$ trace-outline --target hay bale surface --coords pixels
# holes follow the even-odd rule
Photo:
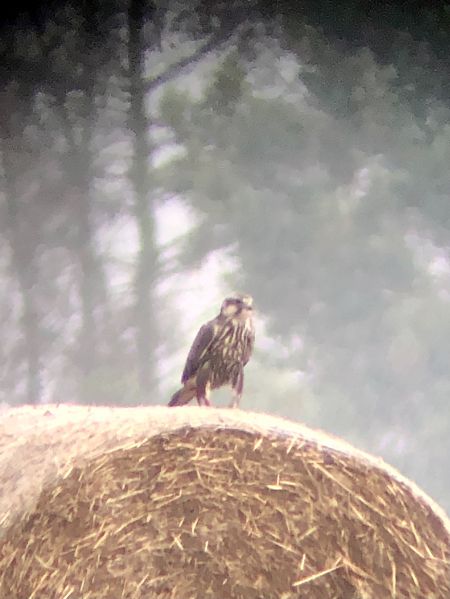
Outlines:
[[[261,599],[304,597],[310,599],[448,599],[450,595],[450,524],[442,510],[415,486],[385,464],[333,438],[281,419],[236,411],[189,407],[177,409],[155,408],[128,409],[44,407],[39,409],[12,410],[3,414],[0,430],[0,483],[4,490],[0,504],[3,536],[0,542],[0,596],[21,599],[136,599],[156,597],[179,599],[203,597]]]

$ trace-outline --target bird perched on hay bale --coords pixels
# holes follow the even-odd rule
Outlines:
[[[173,395],[168,406],[180,406],[186,404],[196,396],[198,404],[207,406],[211,405],[209,398],[210,390],[226,385],[231,385],[233,392],[232,407],[238,407],[243,389],[244,374],[243,370],[251,356],[254,344],[255,333],[252,319],[253,299],[248,295],[235,295],[224,299],[218,316],[201,327],[190,349],[181,379],[183,387]]]

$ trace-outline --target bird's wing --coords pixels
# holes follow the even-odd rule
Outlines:
[[[200,365],[201,361],[208,349],[215,334],[215,321],[210,321],[201,327],[195,338],[188,355],[182,375],[181,381],[183,385],[189,378],[195,375]]]
[[[248,362],[252,354],[254,346],[255,338],[255,331],[253,327],[249,333],[246,337],[246,341],[243,358],[243,365],[245,366]]]

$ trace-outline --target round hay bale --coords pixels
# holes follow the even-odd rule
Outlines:
[[[187,407],[178,409],[156,408],[129,409],[44,407],[11,410],[3,414],[0,430],[0,482],[2,486],[0,525],[4,526],[0,543],[0,597],[20,599],[135,599],[158,597],[176,599],[206,598],[285,599],[297,597],[312,599],[450,598],[450,524],[444,513],[420,490],[387,465],[330,436],[278,418],[239,411]]]

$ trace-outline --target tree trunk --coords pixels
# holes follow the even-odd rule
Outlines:
[[[93,242],[90,189],[90,166],[85,158],[89,156],[89,147],[77,148],[72,156],[72,164],[67,167],[74,170],[74,177],[70,200],[74,203],[73,209],[76,225],[75,246],[79,268],[79,295],[81,311],[81,327],[79,341],[79,366],[83,378],[88,377],[98,364],[98,354],[97,323],[94,314],[97,297],[96,289],[97,285],[98,266]],[[90,398],[82,395],[88,391],[86,386],[81,383],[82,402],[88,402]]]
[[[27,368],[26,397],[27,403],[38,404],[41,396],[41,365],[40,361],[41,335],[35,297],[37,278],[33,242],[20,219],[19,200],[19,193],[17,187],[17,179],[20,175],[20,154],[18,150],[11,155],[11,149],[19,140],[9,138],[2,149],[4,177],[4,190],[7,208],[8,230],[9,241],[11,249],[11,265],[13,273],[18,282],[22,305],[21,324],[25,359]]]
[[[84,112],[79,117],[80,138],[76,141],[70,117],[66,110],[62,111],[65,133],[69,149],[66,158],[65,169],[69,185],[67,201],[74,226],[74,238],[73,249],[75,253],[79,272],[78,287],[81,316],[81,325],[78,344],[77,363],[81,373],[80,390],[80,400],[84,403],[92,403],[91,390],[89,383],[89,377],[99,364],[99,352],[98,325],[95,313],[103,281],[102,270],[96,253],[93,233],[91,188],[93,159],[91,145],[95,110],[93,78],[84,86]],[[64,99],[60,99],[60,105],[64,107]]]
[[[145,102],[144,62],[145,50],[143,42],[144,12],[148,4],[145,0],[130,0],[128,15],[129,37],[128,55],[129,65],[130,88],[129,127],[131,132],[133,149],[130,177],[134,198],[134,212],[138,230],[139,248],[136,267],[135,284],[135,313],[134,322],[135,328],[138,371],[141,392],[145,397],[154,387],[156,380],[154,349],[158,345],[152,289],[156,274],[157,258],[154,235],[154,224],[151,203],[149,199],[149,161],[151,150],[148,137],[149,121],[146,113]]]

